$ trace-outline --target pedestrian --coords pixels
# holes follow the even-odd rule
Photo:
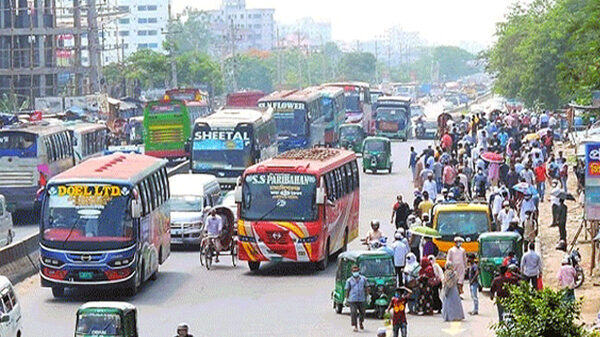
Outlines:
[[[424,181],[423,186],[423,195],[426,191],[431,199],[431,200],[435,200],[437,197],[437,185],[436,183],[433,179],[433,174],[428,174],[427,176],[427,180]]]
[[[394,236],[395,236],[395,240],[392,246],[394,258],[394,264],[397,277],[397,285],[403,285],[403,271],[406,261],[406,257],[410,251],[410,250],[407,244],[405,244],[403,235],[399,232],[396,232]]]
[[[510,202],[506,200],[504,201],[503,202],[503,206],[502,210],[498,213],[498,227],[499,225],[501,231],[504,232],[508,231],[511,222],[515,221],[517,218],[518,220],[517,215],[515,210],[510,206]]]
[[[483,173],[483,168],[479,167],[475,176],[474,176],[472,185],[474,189],[475,196],[481,198],[485,198],[485,196],[488,184],[487,176]]]
[[[429,192],[427,191],[422,191],[423,199],[419,204],[418,207],[420,214],[422,218],[425,214],[429,216],[430,211],[433,207],[433,203],[430,198]]]
[[[567,218],[567,214],[568,210],[564,198],[559,198],[559,204],[556,211],[556,219],[557,225],[559,228],[559,232],[560,240],[565,241],[566,243],[567,239],[566,224]]]
[[[548,176],[545,163],[543,161],[536,167],[535,167],[534,171],[536,179],[537,189],[540,196],[540,201],[543,202],[545,193],[545,183]]]
[[[520,208],[519,219],[523,220],[526,219],[526,212],[529,211],[533,212],[535,216],[537,209],[534,198],[533,198],[531,193],[525,193],[524,196],[523,200],[521,203]]]
[[[393,337],[398,337],[400,331],[402,337],[407,337],[407,320],[405,311],[407,302],[408,302],[412,291],[405,287],[398,287],[388,306],[387,311],[391,311],[391,320],[393,332]]]
[[[414,184],[416,181],[416,179],[418,155],[414,148],[414,147],[411,146],[410,150],[409,165],[408,167],[411,169],[413,182]]]
[[[395,223],[396,229],[401,228],[408,229],[406,222],[407,218],[410,213],[410,207],[407,203],[403,201],[403,196],[398,194],[397,198],[397,202],[394,204],[391,219],[391,223]]]
[[[526,282],[530,282],[533,288],[537,290],[537,286],[538,278],[542,271],[542,263],[540,255],[535,251],[535,243],[530,243],[528,252],[523,255],[521,262],[521,272],[523,277]]]
[[[419,286],[419,295],[416,306],[418,315],[433,315],[433,297],[432,284],[435,283],[435,273],[429,259],[425,257],[422,259],[420,264],[421,268],[419,272],[418,284]]]
[[[460,273],[454,270],[454,266],[452,262],[446,262],[446,270],[444,274],[443,289],[443,295],[442,318],[446,321],[459,321],[464,319],[464,313],[461,300],[459,296],[458,284]]]
[[[562,156],[562,151],[558,153],[560,153],[559,164],[559,172],[561,185],[564,192],[567,192],[568,169],[568,165],[565,158],[563,157]]]
[[[473,302],[473,310],[468,313],[471,315],[478,315],[479,305],[478,297],[479,287],[479,279],[478,279],[480,271],[477,263],[475,259],[475,254],[471,253],[468,256],[468,276],[470,288],[471,297]]]
[[[454,246],[448,250],[447,257],[447,261],[452,264],[457,275],[457,283],[459,294],[463,294],[463,287],[465,274],[467,263],[466,253],[465,249],[461,247],[464,241],[463,237],[454,237],[455,246]]]
[[[534,243],[537,236],[538,227],[532,211],[526,211],[526,217],[523,223],[524,234],[523,235],[525,251],[527,251],[528,247],[530,243]]]
[[[417,215],[419,217],[421,216],[419,212],[418,206],[423,199],[422,195],[420,190],[416,189],[415,188],[413,195],[414,195],[413,206],[413,213]]]
[[[411,253],[407,254],[406,264],[404,270],[404,282],[405,286],[411,289],[412,293],[408,303],[409,312],[415,314],[417,313],[416,304],[418,297],[418,280],[419,272],[421,267],[417,261],[415,254]]]
[[[189,334],[189,325],[186,323],[179,323],[177,327],[177,335],[174,337],[193,337],[193,335]]]
[[[415,181],[413,185],[414,188],[421,190],[422,188],[423,183],[423,179],[421,177],[421,173],[424,167],[423,160],[417,160],[416,167],[416,177]]]
[[[507,276],[508,267],[502,265],[499,269],[500,274],[492,280],[490,291],[490,295],[492,302],[496,297],[496,303],[499,320],[500,322],[504,320],[504,314],[505,310],[500,300],[503,299],[508,298],[510,295],[507,285],[513,285],[518,283],[520,281],[516,278]]]
[[[358,332],[357,319],[361,330],[364,330],[365,304],[369,288],[367,278],[360,274],[359,265],[352,265],[352,276],[347,279],[345,287],[346,300],[350,307],[351,311],[351,323],[354,332]]]
[[[554,179],[551,184],[552,188],[551,192],[550,193],[550,198],[552,209],[552,222],[550,226],[551,227],[557,226],[558,225],[557,220],[557,215],[558,209],[560,205],[559,194],[561,193],[561,189],[558,185],[558,180]]]
[[[572,265],[569,257],[565,256],[561,262],[561,266],[557,273],[557,277],[560,287],[564,290],[564,295],[563,299],[567,302],[571,302],[575,301],[575,295],[574,291],[575,287],[575,282],[577,275],[575,268]]]
[[[432,288],[433,300],[432,309],[433,307],[434,312],[440,313],[442,308],[442,304],[440,296],[440,292],[442,285],[442,281],[444,277],[444,272],[441,266],[437,263],[434,255],[429,255],[428,258],[431,263],[436,278]]]
[[[506,266],[507,267],[510,265],[518,265],[519,263],[518,259],[515,256],[515,252],[512,250],[508,252],[507,256],[503,259],[502,266]]]
[[[423,237],[424,243],[421,256],[424,257],[431,255],[438,256],[436,255],[440,252],[437,246],[430,237]]]

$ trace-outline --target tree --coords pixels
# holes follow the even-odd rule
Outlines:
[[[144,89],[152,88],[157,88],[166,87],[169,78],[168,74],[170,69],[166,55],[149,49],[141,49],[129,56],[125,61],[125,77],[129,80],[138,81]]]
[[[29,106],[29,99],[21,97],[14,93],[3,93],[0,99],[0,112],[10,114],[16,114],[28,108]]]
[[[190,86],[195,87],[204,84],[212,88],[212,95],[218,95],[223,92],[223,77],[218,63],[214,61],[206,54],[199,51],[188,51],[176,57],[176,63],[178,84],[181,86]]]
[[[433,61],[439,63],[440,76],[448,80],[457,80],[458,78],[478,72],[478,69],[472,64],[475,59],[474,55],[461,48],[453,46],[441,46],[435,48],[432,52]]]
[[[236,55],[235,63],[236,69],[235,73],[237,86],[241,89],[260,90],[264,92],[269,92],[273,91],[273,82],[274,76],[271,62],[269,55],[260,55],[249,53]],[[230,63],[235,61],[231,58],[226,61],[228,63],[227,68],[231,69]],[[228,90],[232,92],[233,88],[228,82]]]
[[[215,39],[211,32],[209,19],[206,12],[195,9],[187,6],[182,13],[178,15],[176,19],[168,25],[169,38],[164,43],[165,50],[171,51],[178,55],[191,51],[209,53],[214,45]]]
[[[579,337],[588,336],[582,325],[576,323],[580,318],[582,301],[564,301],[564,290],[558,291],[548,288],[538,291],[533,288],[529,283],[523,282],[517,285],[510,286],[510,297],[503,299],[499,299],[505,308],[511,315],[511,319],[500,322],[492,327],[498,337]]]
[[[339,73],[341,78],[345,80],[353,81],[374,82],[375,78],[376,62],[375,56],[370,53],[360,52],[344,53],[339,63]]]

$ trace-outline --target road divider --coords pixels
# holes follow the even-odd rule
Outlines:
[[[0,274],[9,278],[13,284],[17,283],[38,272],[39,264],[39,233],[34,233],[22,240],[0,249]]]

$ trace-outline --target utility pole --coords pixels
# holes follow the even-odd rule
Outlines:
[[[232,18],[230,21],[230,45],[232,58],[231,67],[231,71],[233,90],[238,92],[238,88],[236,76],[236,69],[237,57],[236,53],[237,31]]]
[[[378,64],[378,41],[376,37],[375,42],[375,58],[376,62],[375,67],[375,81],[378,85],[379,81]]]
[[[99,64],[99,52],[98,47],[99,43],[98,34],[96,0],[87,0],[88,7],[87,11],[88,31],[88,41],[89,61],[90,67],[89,65],[90,88],[92,93],[100,92],[100,88],[99,77],[100,73]]]
[[[276,30],[276,35],[277,43],[276,47],[277,53],[277,79],[278,89],[281,90],[282,86],[282,75],[281,54],[281,46],[280,41],[279,26]]]
[[[169,56],[171,65],[171,75],[172,81],[171,85],[173,89],[178,87],[177,72],[175,58],[173,48],[170,48],[169,52]],[[172,23],[172,21],[171,4],[169,1],[168,8],[168,15],[169,31]]]

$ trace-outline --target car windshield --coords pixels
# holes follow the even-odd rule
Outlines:
[[[98,312],[99,313],[90,313],[80,314],[77,321],[76,336],[86,336],[90,335],[97,336],[114,336],[121,335],[121,320],[119,315],[115,314]]]
[[[367,151],[384,151],[385,149],[385,143],[382,141],[369,141],[365,143],[364,150]]]
[[[37,135],[25,132],[7,131],[2,131],[0,134],[0,157],[5,156],[32,157],[37,157]]]
[[[247,175],[244,180],[243,191],[243,199],[241,211],[242,218],[246,220],[299,221],[313,221],[316,219],[317,209],[315,202],[316,184],[316,177],[311,175],[303,174],[273,173],[264,173]]]
[[[437,225],[437,229],[441,236],[451,240],[456,236],[462,236],[471,238],[471,240],[476,240],[480,234],[489,231],[489,219],[487,213],[480,211],[445,211],[438,214]]]
[[[383,276],[389,276],[395,273],[393,264],[391,258],[374,258],[372,259],[365,259],[360,261],[360,273],[364,276],[368,277]]]
[[[66,185],[55,185],[48,188],[48,200],[45,204],[42,221],[42,239],[51,242],[130,242],[134,239],[133,226],[127,207],[130,192],[130,188],[126,186],[108,185],[70,184]]]
[[[171,211],[182,212],[198,212],[202,211],[204,205],[202,196],[186,195],[171,195],[169,203]]]
[[[377,114],[377,119],[381,120],[390,121],[404,121],[406,118],[406,109],[402,108],[378,108],[377,111],[376,116]]]
[[[344,100],[345,104],[346,112],[360,112],[360,97],[359,92],[355,91],[346,91],[344,94]]]
[[[494,241],[483,241],[479,244],[481,244],[481,257],[491,258],[498,257],[507,257],[508,253],[514,250],[513,242],[510,240],[496,240]]]

